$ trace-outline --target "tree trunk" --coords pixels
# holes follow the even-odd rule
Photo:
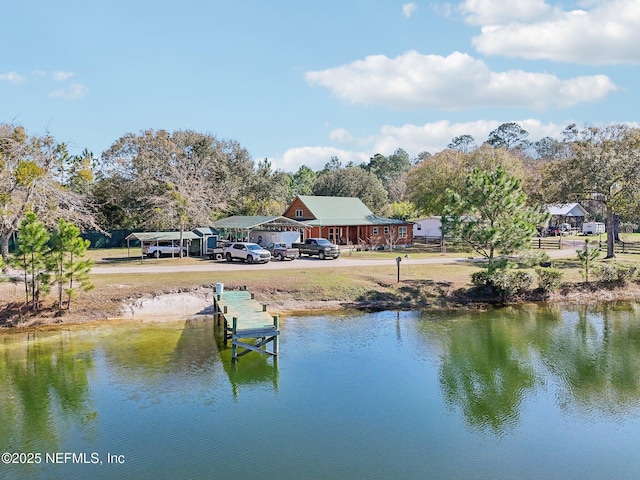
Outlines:
[[[615,228],[614,215],[612,210],[610,206],[606,204],[606,225],[607,247],[607,254],[605,258],[615,258],[615,249],[614,251],[615,243]]]
[[[5,262],[5,271],[8,267],[7,263],[9,255],[9,243],[12,233],[12,231],[2,230],[0,237],[1,244],[1,253],[2,257]]]

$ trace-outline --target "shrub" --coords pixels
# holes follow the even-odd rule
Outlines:
[[[602,263],[594,268],[595,275],[598,280],[604,283],[615,283],[623,285],[634,279],[637,269],[635,265],[624,264],[622,263],[613,262],[611,263]]]
[[[500,274],[496,280],[495,284],[498,288],[500,293],[509,296],[528,291],[532,288],[534,281],[534,277],[530,272],[524,271],[505,271]]]
[[[531,268],[542,263],[549,262],[550,258],[548,254],[542,250],[535,250],[537,251],[530,250],[521,255],[518,261],[519,266],[523,268]]]
[[[474,272],[472,275],[472,283],[477,286],[482,287],[487,287],[489,291],[496,295],[507,297],[530,290],[534,282],[534,277],[530,272],[499,269],[491,272],[485,271]]]
[[[481,287],[489,285],[489,272],[486,270],[483,270],[472,273],[471,278],[472,283],[474,286]]]
[[[559,289],[562,283],[564,272],[556,268],[550,268],[536,267],[535,270],[537,278],[539,288],[544,292],[550,292],[555,291]]]

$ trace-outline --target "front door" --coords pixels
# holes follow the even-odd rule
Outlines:
[[[339,244],[340,243],[340,239],[341,233],[339,228],[335,227],[335,228],[332,227],[328,229],[328,240],[331,242],[335,244]]]

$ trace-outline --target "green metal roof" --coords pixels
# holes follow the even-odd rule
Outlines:
[[[260,227],[264,228],[275,227],[293,227],[304,228],[308,226],[301,222],[282,216],[233,216],[213,222],[213,227],[219,230],[221,229],[250,230]]]
[[[316,219],[329,219],[342,218],[361,219],[374,214],[371,211],[359,198],[353,197],[312,196],[300,195],[300,199]]]
[[[207,235],[218,235],[218,232],[214,229],[210,227],[200,227],[193,229],[193,232],[197,234],[200,237]]]
[[[124,238],[127,240],[133,239],[146,242],[165,241],[180,241],[180,231],[171,231],[169,232],[134,232]],[[199,239],[200,237],[196,234],[190,231],[184,231],[182,237],[184,239]]]
[[[380,217],[372,213],[370,209],[358,198],[352,197],[312,196],[299,195],[299,198],[315,218],[305,221],[306,225],[319,226],[347,226],[370,225],[382,225],[407,224],[412,222]]]

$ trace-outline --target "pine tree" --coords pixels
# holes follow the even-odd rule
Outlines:
[[[514,176],[508,174],[501,166],[491,171],[485,171],[476,168],[466,179],[465,186],[460,192],[449,190],[449,203],[445,210],[443,221],[443,231],[457,240],[467,243],[470,247],[488,260],[490,270],[494,269],[496,252],[506,255],[528,247],[530,240],[536,231],[536,227],[546,221],[546,215],[537,208],[527,205],[527,197],[522,188],[522,181]]]
[[[50,279],[51,275],[47,265],[47,256],[50,250],[47,244],[50,238],[44,223],[39,220],[36,214],[31,212],[27,214],[25,218],[21,223],[18,231],[17,248],[13,258],[13,265],[24,271],[25,299],[26,304],[31,306],[32,312],[37,312],[40,307],[40,295],[48,292],[50,288]]]
[[[78,286],[84,291],[94,288],[89,279],[89,273],[93,262],[83,258],[91,242],[81,238],[79,228],[61,218],[53,235],[52,241],[53,247],[50,255],[52,268],[57,286],[58,300],[58,308],[63,309],[63,293],[67,294],[67,309],[70,309],[72,297],[76,295]]]

